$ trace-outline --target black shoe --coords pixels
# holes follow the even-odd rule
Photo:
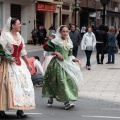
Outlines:
[[[100,63],[103,64],[103,62]]]
[[[102,64],[99,62],[97,62],[97,64]]]
[[[108,64],[112,64],[109,62],[105,63]]]
[[[111,64],[114,64],[116,62],[111,62]]]
[[[0,111],[0,118],[8,118],[8,117],[5,113],[4,111]]]
[[[18,110],[17,113],[16,113],[18,118],[21,117],[22,118],[26,118],[27,116],[27,114],[26,116],[22,110]]]

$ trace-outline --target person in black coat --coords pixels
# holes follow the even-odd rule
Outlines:
[[[39,43],[41,46],[44,42],[44,35],[43,31],[42,26],[39,26],[38,32],[37,33],[39,41]]]
[[[44,38],[46,38],[47,31],[45,27],[43,26],[42,25],[43,35],[44,33]]]
[[[96,54],[97,64],[103,64],[104,56],[104,52],[107,41],[107,32],[105,30],[105,26],[104,25],[100,25],[98,31],[97,29],[95,33],[96,39],[96,47],[97,53]],[[100,53],[101,55],[101,61],[100,58]]]
[[[119,32],[116,38],[118,43],[119,48],[120,50],[120,30],[119,28]],[[119,52],[119,54],[120,54],[120,53]]]

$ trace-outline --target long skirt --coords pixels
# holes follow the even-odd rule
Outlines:
[[[0,110],[4,111],[7,110],[11,109],[22,110],[28,110],[33,109],[35,108],[34,93],[33,85],[32,83],[30,74],[28,70],[27,71],[27,67],[22,59],[21,60],[22,65],[20,66],[18,66],[14,63],[11,64],[3,60],[0,62]]]

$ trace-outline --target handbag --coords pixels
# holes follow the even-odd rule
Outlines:
[[[86,46],[86,50],[91,51],[93,51],[93,46]]]

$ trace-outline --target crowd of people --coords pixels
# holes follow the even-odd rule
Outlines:
[[[71,103],[72,102],[78,100],[78,94],[83,84],[83,79],[81,69],[81,61],[77,58],[78,48],[81,45],[81,50],[85,51],[86,57],[87,58],[86,63],[86,68],[91,71],[91,65],[90,60],[92,53],[96,46],[96,56],[97,64],[103,64],[105,51],[108,53],[108,59],[107,64],[115,64],[115,56],[116,38],[120,48],[120,31],[117,36],[115,33],[115,28],[112,26],[109,28],[101,24],[98,29],[93,29],[93,27],[87,27],[83,26],[80,31],[79,27],[72,24],[68,25],[63,25],[58,28],[56,32],[53,25],[49,28],[50,32],[49,34],[48,41],[44,41],[45,36],[46,38],[47,33],[46,29],[42,26],[36,27],[32,32],[32,37],[35,46],[38,40],[40,45],[43,45],[44,53],[43,52],[44,59],[41,64],[38,56],[34,56],[30,58],[27,57],[27,53],[26,51],[23,37],[19,34],[21,25],[19,19],[10,17],[2,31],[0,38],[0,118],[7,118],[5,111],[13,109],[18,111],[16,113],[17,117],[25,118],[26,116],[23,111],[28,110],[35,109],[35,101],[34,88],[33,84],[35,85],[41,83],[43,83],[42,93],[42,97],[47,97],[48,99],[47,106],[52,107],[55,98],[58,102],[63,102],[65,110],[70,110],[68,109],[74,108],[75,104]],[[99,58],[101,54],[101,59]]]
[[[45,27],[43,26],[45,25],[40,25],[37,27],[36,25],[35,28],[31,31],[33,32],[31,32],[34,45],[37,45],[35,44],[39,43],[39,45],[43,45],[45,41],[45,39],[47,35],[47,31]],[[55,33],[55,29],[53,25],[51,24],[50,28],[49,29],[49,36],[54,33]]]

